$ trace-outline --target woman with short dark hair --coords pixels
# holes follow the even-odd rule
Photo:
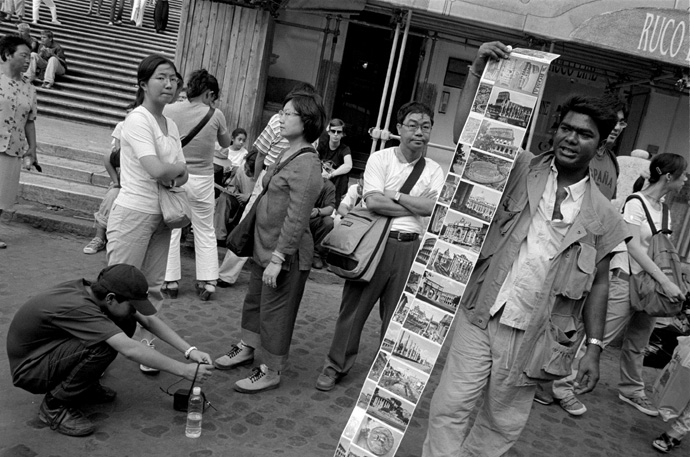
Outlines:
[[[250,376],[235,383],[235,390],[245,393],[254,393],[279,387],[280,373],[286,366],[295,321],[312,262],[314,246],[309,227],[310,214],[323,184],[320,161],[311,143],[318,138],[325,126],[325,113],[319,95],[295,91],[289,95],[280,113],[280,133],[289,143],[289,147],[267,171],[262,182],[267,191],[256,203],[253,256],[250,266],[250,280],[242,311],[242,340],[225,354],[213,361],[217,369],[229,369],[253,362],[255,349],[262,348],[262,364],[254,369]]]
[[[35,120],[37,111],[36,89],[30,84],[25,82],[22,75],[29,68],[31,52],[28,44],[21,35],[5,35],[0,40],[0,213],[13,208],[18,193],[20,172],[23,158],[26,170],[37,165],[36,152]],[[7,244],[0,240],[0,249],[6,248]]]

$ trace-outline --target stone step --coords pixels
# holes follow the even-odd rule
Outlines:
[[[48,176],[44,176],[40,173],[22,173],[20,177],[20,196],[26,200],[52,206],[60,207],[87,214],[93,214],[98,208],[106,192],[105,188],[65,180]]]
[[[82,118],[88,120],[90,115],[95,115],[108,120],[107,125],[113,125],[125,118],[125,103],[122,104],[121,108],[105,106],[98,103],[87,103],[84,101],[75,101],[69,98],[60,95],[59,91],[53,91],[52,93],[44,94],[42,97],[43,101],[38,110],[40,114],[46,114],[48,108],[57,109],[61,109],[62,112],[69,111],[78,118]]]
[[[50,89],[40,88],[45,107],[45,103],[56,103],[66,107],[70,106],[77,107],[82,106],[92,108],[97,112],[107,112],[115,116],[119,116],[124,119],[125,112],[125,108],[134,98],[133,94],[128,97],[113,97],[99,96],[89,93],[64,89],[58,84]]]
[[[43,163],[45,157],[51,157],[66,160],[80,164],[85,167],[90,166],[100,167],[104,172],[103,159],[104,155],[110,153],[109,135],[101,135],[101,142],[104,143],[102,147],[94,148],[84,149],[63,145],[40,142],[38,142],[37,152],[39,156],[39,162]],[[100,128],[95,126],[88,126],[94,128]]]
[[[109,186],[111,180],[106,171],[102,159],[100,165],[66,158],[49,155],[42,155],[38,157],[42,168],[42,176],[49,176],[73,182],[105,188]],[[29,171],[23,170],[22,173],[39,173],[33,170]]]
[[[91,113],[81,109],[77,111],[70,108],[64,108],[60,106],[53,106],[45,104],[39,104],[39,113],[41,116],[45,116],[82,123],[89,124],[101,127],[110,127],[111,129],[120,121],[124,115],[120,116],[113,116]]]

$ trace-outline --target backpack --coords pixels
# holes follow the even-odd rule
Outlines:
[[[662,203],[662,229],[657,231],[650,214],[642,198],[637,195],[631,195],[626,199],[626,203],[634,198],[640,200],[652,233],[648,255],[666,276],[687,295],[688,291],[682,276],[682,267],[677,250],[667,235],[671,233],[668,227],[668,206]],[[683,307],[683,301],[673,302],[665,295],[662,287],[647,271],[642,271],[630,277],[630,293],[631,307],[636,311],[641,311],[655,317],[669,317],[677,315]]]

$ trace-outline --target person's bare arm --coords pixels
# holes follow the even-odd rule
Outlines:
[[[453,139],[456,144],[459,141],[460,135],[471,109],[472,103],[480,82],[480,77],[489,59],[507,59],[512,49],[498,41],[484,43],[480,46],[476,57],[471,66],[460,96],[453,126]]]

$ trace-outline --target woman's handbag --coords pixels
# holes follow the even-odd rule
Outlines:
[[[262,191],[244,216],[237,225],[227,237],[226,242],[227,248],[239,257],[251,257],[253,254],[254,240],[254,229],[256,221],[256,209],[260,200],[267,191],[272,178],[289,163],[297,157],[308,152],[316,152],[311,148],[304,148],[283,162],[278,164],[274,169]]]
[[[167,188],[158,183],[158,197],[162,215],[165,223],[170,229],[183,228],[191,223],[191,210],[185,189],[178,187]]]
[[[682,266],[676,249],[667,235],[671,233],[668,227],[668,207],[662,203],[662,230],[657,230],[642,198],[636,195],[631,195],[626,199],[626,203],[632,199],[640,200],[652,233],[648,254],[649,256],[664,274],[686,294],[688,293],[685,283],[682,278]],[[683,301],[672,302],[670,298],[666,296],[662,287],[646,270],[641,272],[630,276],[630,293],[631,307],[636,311],[641,311],[656,317],[668,317],[677,315],[682,309]]]

